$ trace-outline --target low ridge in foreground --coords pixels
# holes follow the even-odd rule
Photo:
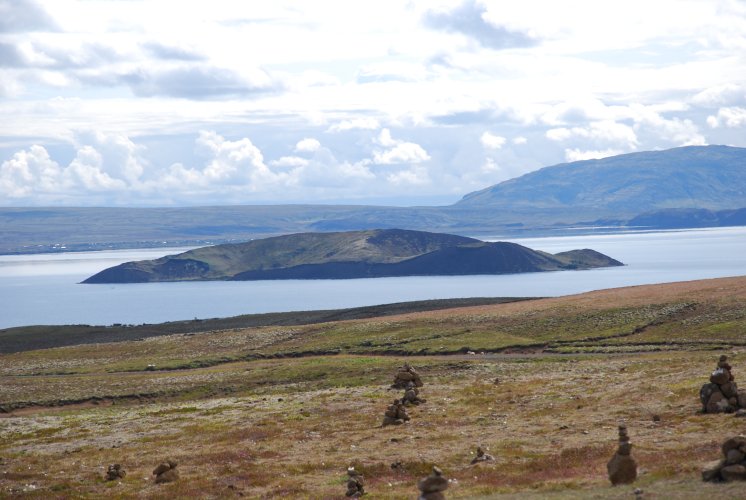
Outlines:
[[[455,235],[395,229],[324,233],[302,233],[255,240],[244,243],[211,246],[153,260],[129,262],[104,270],[86,279],[83,283],[122,283],[209,280],[331,279],[411,276],[498,274],[583,269],[624,265],[612,258],[590,249],[574,250],[553,255],[507,242],[487,242]]]

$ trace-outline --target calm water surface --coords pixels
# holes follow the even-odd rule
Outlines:
[[[303,280],[236,282],[198,282],[98,285],[77,284],[98,271],[126,261],[156,258],[166,254],[178,253],[187,249],[132,250],[15,256],[0,256],[0,328],[37,324],[136,324],[198,318],[210,318],[252,313],[340,308],[424,299],[499,296],[556,296],[614,287],[742,275],[746,275],[746,227],[681,231],[533,238],[509,240],[529,247],[554,253],[577,248],[592,248],[624,262],[626,267],[593,270],[489,276],[419,277],[342,280]]]

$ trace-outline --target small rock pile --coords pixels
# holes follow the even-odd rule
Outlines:
[[[399,399],[395,399],[387,409],[385,413],[382,425],[384,426],[391,425],[400,425],[410,420],[410,418],[406,411],[406,407],[404,405]]]
[[[126,472],[120,464],[110,464],[107,469],[106,478],[107,481],[112,481],[122,479],[126,476]]]
[[[363,476],[352,467],[348,467],[347,472],[348,476],[347,485],[347,490],[345,494],[346,497],[358,498],[365,494],[364,487],[364,481]]]
[[[493,461],[495,460],[493,456],[485,453],[481,446],[478,446],[476,452],[476,456],[471,462],[472,465],[482,462]]]
[[[444,500],[445,496],[443,492],[448,488],[449,484],[448,480],[443,476],[443,472],[437,466],[433,466],[431,474],[418,482],[418,488],[421,492],[417,500]]]
[[[401,400],[404,405],[418,405],[427,401],[419,396],[419,389],[415,386],[414,382],[407,382],[406,389],[404,395]]]
[[[176,469],[178,463],[174,460],[170,459],[160,464],[154,469],[152,474],[156,476],[155,481],[156,484],[171,482],[176,481],[179,477],[179,473]]]
[[[746,436],[738,436],[727,440],[721,447],[723,458],[707,465],[702,472],[702,480],[714,482],[721,481],[746,481]]]
[[[708,413],[731,413],[741,408],[746,408],[746,391],[739,391],[733,377],[730,364],[727,361],[727,356],[722,355],[719,360],[717,367],[712,373],[710,377],[710,383],[704,384],[700,390],[700,399],[703,406],[703,412]]]
[[[634,482],[637,477],[637,463],[631,455],[631,445],[625,424],[618,427],[619,437],[619,446],[617,451],[608,463],[607,466],[608,475],[612,485],[627,484]]]
[[[394,382],[390,387],[394,389],[406,389],[408,382],[412,382],[416,387],[422,387],[423,383],[419,375],[414,368],[407,363],[406,362],[403,366],[399,367],[395,376]]]

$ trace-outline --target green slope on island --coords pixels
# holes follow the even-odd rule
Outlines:
[[[491,243],[454,235],[394,229],[326,233],[303,233],[256,240],[238,244],[215,245],[153,260],[129,262],[106,269],[87,279],[83,283],[120,283],[205,280],[326,279],[400,276],[497,274],[578,269],[622,265],[617,261],[592,250],[579,250],[553,255],[532,250],[516,244],[503,242]]]

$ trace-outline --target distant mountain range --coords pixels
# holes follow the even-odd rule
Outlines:
[[[632,153],[600,159],[561,164],[545,168],[467,195],[455,206],[462,207],[488,207],[521,211],[526,210],[555,210],[617,215],[637,214],[658,209],[683,208],[722,209],[743,208],[746,204],[746,149],[724,146],[692,146],[667,150]]]
[[[157,208],[0,208],[0,253],[14,253],[207,244],[247,240],[258,237],[312,231],[343,231],[388,228],[431,230],[464,235],[513,235],[548,231],[577,226],[643,226],[654,229],[743,225],[746,206],[746,149],[726,146],[690,146],[661,151],[642,152],[550,166],[467,195],[455,205],[440,207],[397,207],[302,205]]]
[[[624,265],[614,259],[589,249],[568,251],[554,255],[530,249],[517,244],[500,242],[490,243],[454,235],[396,229],[347,232],[294,234],[251,241],[246,243],[215,245],[153,260],[130,262],[106,269],[87,279],[83,283],[120,283],[210,280],[337,279],[406,276],[497,274],[583,269]]]

